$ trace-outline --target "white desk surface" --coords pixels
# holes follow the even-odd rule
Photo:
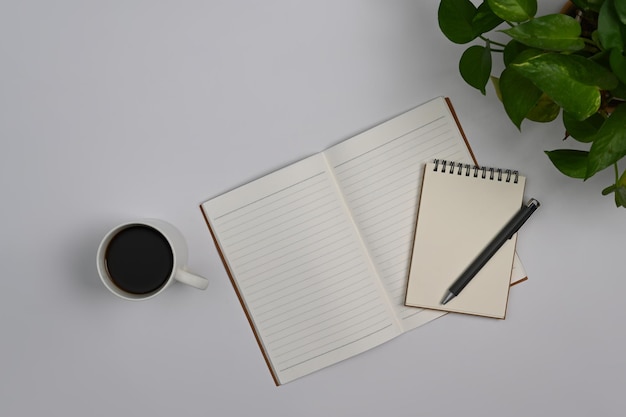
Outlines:
[[[457,72],[457,61],[464,47],[451,44],[439,32],[436,21],[437,1],[394,1],[121,1],[99,2],[35,0],[3,3],[0,13],[0,176],[2,237],[0,241],[0,416],[211,416],[234,415],[292,416],[349,415],[372,416],[614,416],[623,413],[626,382],[626,290],[624,246],[626,212],[600,193],[614,175],[608,169],[585,183],[558,174],[542,151],[565,146],[561,122],[544,125],[525,123],[521,135],[506,117],[490,86],[487,98],[464,84]],[[528,176],[527,195],[539,198],[543,205],[519,235],[518,252],[531,279],[512,290],[507,319],[501,321],[451,314],[368,352],[281,387],[275,387],[212,242],[198,206],[203,200],[320,150],[438,95],[450,96],[479,162],[488,165],[517,168]],[[140,217],[159,217],[177,225],[189,240],[191,269],[211,279],[207,292],[177,284],[155,300],[137,303],[122,301],[106,291],[96,274],[95,253],[100,237],[113,225]],[[561,1],[543,2],[542,11],[557,11]]]

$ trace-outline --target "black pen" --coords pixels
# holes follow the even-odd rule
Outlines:
[[[507,241],[514,235],[540,205],[536,199],[531,199],[526,206],[523,206],[503,228],[487,246],[450,287],[441,302],[444,305],[457,296],[474,277],[495,254],[502,246]]]

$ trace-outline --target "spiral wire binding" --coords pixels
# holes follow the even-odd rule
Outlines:
[[[467,164],[458,163],[450,161],[435,159],[434,162],[434,171],[437,172],[440,166],[441,168],[440,172],[444,173],[455,174],[455,168],[457,175],[462,175],[465,171],[465,176],[469,176],[473,171],[473,177],[477,178],[480,173],[482,179],[487,179],[487,172],[489,172],[489,180],[503,181],[503,174],[507,175],[504,179],[505,182],[511,182],[512,177],[514,183],[518,183],[519,175],[517,170],[504,169],[489,167],[485,167],[471,166]]]

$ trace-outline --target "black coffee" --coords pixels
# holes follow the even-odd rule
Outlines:
[[[106,250],[105,260],[108,273],[114,283],[121,289],[129,293],[138,294],[146,294],[157,290],[165,284],[172,272],[174,260],[172,250],[166,238],[159,232],[152,227],[141,225],[136,225],[124,229],[116,234],[110,242]]]

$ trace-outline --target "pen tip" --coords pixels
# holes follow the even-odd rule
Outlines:
[[[442,298],[441,304],[444,305],[446,304],[456,296],[452,293],[450,292],[449,291],[443,299]]]

